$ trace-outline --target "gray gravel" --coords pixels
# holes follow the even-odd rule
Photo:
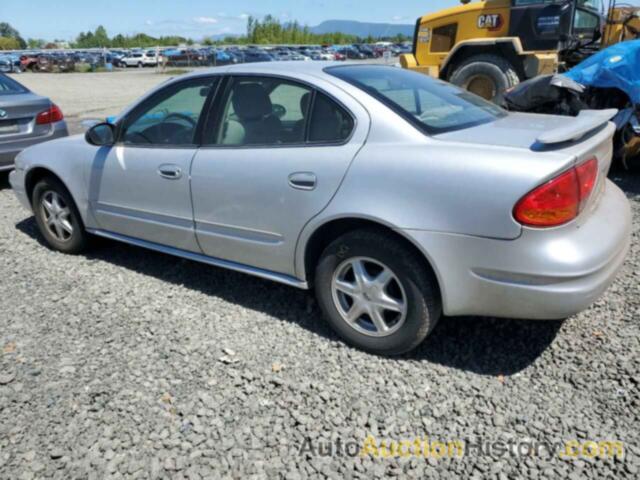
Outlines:
[[[605,297],[589,310],[564,322],[533,322],[472,318],[443,320],[428,341],[415,354],[399,359],[377,358],[346,347],[327,329],[314,302],[307,293],[237,274],[106,241],[86,256],[69,257],[42,247],[33,219],[18,206],[3,175],[0,179],[0,439],[0,478],[376,478],[384,476],[403,478],[637,478],[640,465],[639,377],[640,233],[636,220],[632,251],[623,272]],[[385,459],[330,457],[297,452],[309,437],[314,445],[336,439],[361,443],[369,433],[381,439],[410,439],[427,436],[436,440],[526,441],[623,440],[626,456],[623,461],[471,455],[459,460]],[[640,212],[640,176],[618,175],[615,180],[629,193],[637,219]]]

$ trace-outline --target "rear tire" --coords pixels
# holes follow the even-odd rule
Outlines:
[[[371,353],[389,356],[402,354],[412,350],[422,343],[435,326],[441,315],[441,302],[434,276],[424,264],[424,260],[400,241],[388,234],[374,230],[358,230],[346,234],[332,242],[322,254],[316,269],[315,280],[316,297],[327,321],[341,338],[350,345]],[[364,272],[358,275],[356,271]]]
[[[71,195],[63,184],[58,180],[52,177],[46,177],[38,182],[34,188],[32,196],[32,204],[38,228],[48,244],[52,249],[69,254],[78,254],[87,248],[89,239],[84,227],[81,217]]]
[[[513,65],[506,59],[497,55],[489,54],[481,54],[469,58],[455,68],[449,79],[450,82],[497,104],[501,104],[506,91],[520,83],[520,79]]]

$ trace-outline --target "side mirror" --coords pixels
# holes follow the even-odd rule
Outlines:
[[[85,140],[90,144],[96,146],[110,146],[114,144],[116,139],[115,130],[115,126],[110,123],[100,123],[88,129],[85,135]]]

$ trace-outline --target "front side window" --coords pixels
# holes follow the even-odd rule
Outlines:
[[[455,44],[456,40],[458,25],[456,24],[451,24],[439,27],[433,29],[431,44],[431,52],[438,53],[449,52]]]
[[[575,11],[574,30],[581,31],[593,31],[599,28],[600,24],[600,18],[598,14],[592,11],[580,8]]]
[[[491,122],[506,115],[504,111],[495,105],[457,87],[415,72],[395,67],[379,66],[343,66],[326,68],[326,72],[347,82],[366,92],[386,105],[425,133],[436,134],[470,127]]]
[[[123,144],[145,146],[155,145],[170,146],[187,146],[194,145],[196,141],[195,136],[198,123],[206,100],[217,79],[209,78],[198,78],[171,85],[157,93],[132,112],[125,120],[122,128],[121,137]]]

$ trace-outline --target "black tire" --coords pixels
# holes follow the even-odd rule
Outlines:
[[[425,265],[423,259],[399,240],[388,234],[374,230],[358,230],[346,234],[332,242],[325,250],[321,256],[315,272],[315,293],[322,311],[329,324],[344,341],[355,347],[374,354],[389,356],[398,355],[411,351],[421,344],[433,329],[441,316],[441,303],[436,281],[433,275]],[[336,304],[332,290],[334,276],[349,260],[363,257],[374,259],[390,269],[400,283],[406,298],[406,317],[398,330],[387,336],[377,337],[362,333],[344,320]]]
[[[80,215],[71,195],[62,183],[58,180],[52,177],[46,177],[38,182],[34,188],[32,196],[32,204],[35,215],[36,222],[41,233],[47,243],[52,249],[69,254],[76,254],[80,253],[87,248],[89,241],[89,237],[85,229]],[[52,232],[47,225],[45,209],[43,206],[43,199],[49,192],[55,192],[62,200],[64,204],[69,210],[68,221],[72,227],[72,232],[68,238],[63,240],[58,239]]]
[[[449,78],[450,82],[460,87],[465,88],[497,104],[502,104],[505,92],[520,83],[520,79],[518,73],[510,62],[504,58],[497,55],[489,54],[481,54],[469,58],[459,65],[455,66]],[[494,90],[492,94],[485,93],[485,89],[474,91],[474,82],[485,83],[491,82]]]

